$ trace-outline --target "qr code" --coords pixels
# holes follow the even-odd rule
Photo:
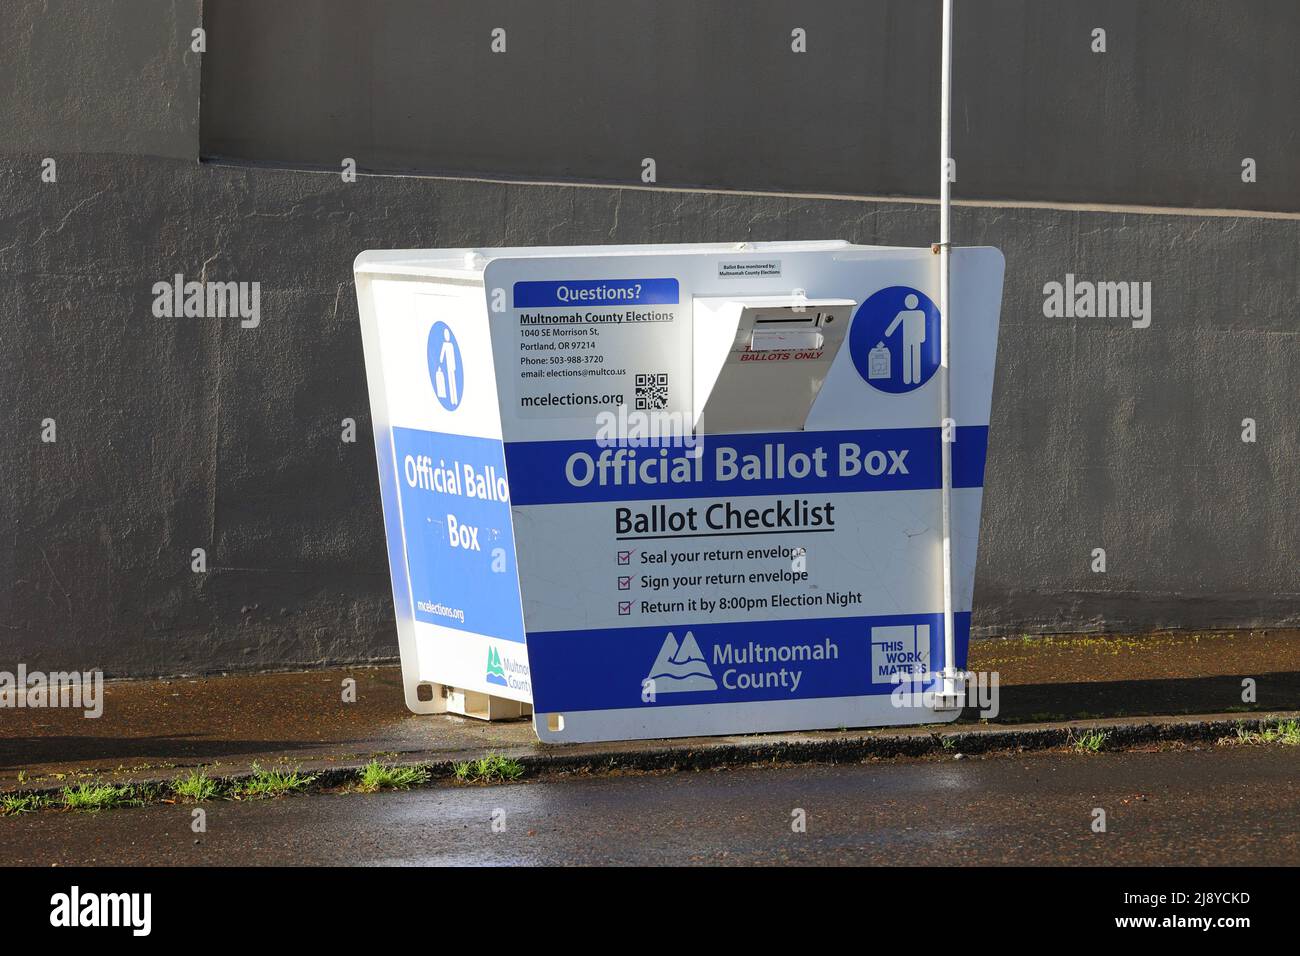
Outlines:
[[[669,395],[668,375],[664,373],[650,373],[635,375],[635,388],[636,410],[660,410],[667,407]]]

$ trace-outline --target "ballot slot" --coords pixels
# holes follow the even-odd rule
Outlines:
[[[819,332],[803,330],[754,330],[750,340],[750,351],[801,350],[815,350],[823,348],[825,339]]]
[[[787,350],[805,351],[823,349],[826,337],[817,329],[826,321],[834,320],[832,313],[817,311],[796,312],[793,308],[786,311],[756,313],[749,343],[750,351],[761,352]]]
[[[855,301],[847,299],[812,299],[797,297],[696,297],[693,302],[695,431],[714,434],[803,429],[809,413],[846,334]]]
[[[779,323],[783,325],[819,325],[821,320],[821,312],[814,315],[769,313],[757,314],[754,320],[756,325]]]

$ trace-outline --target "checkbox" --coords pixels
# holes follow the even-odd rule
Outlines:
[[[633,601],[620,601],[618,604],[618,614],[621,616],[631,615]]]
[[[617,563],[620,565],[629,565],[633,551],[617,551]]]
[[[617,580],[617,585],[619,590],[629,590],[631,586],[632,576],[620,576]]]

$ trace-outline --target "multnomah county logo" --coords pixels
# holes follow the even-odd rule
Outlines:
[[[455,411],[461,402],[463,394],[464,374],[461,355],[456,338],[446,323],[440,321],[434,323],[429,334],[427,346],[427,361],[434,392],[440,404],[448,411]]]
[[[672,632],[668,633],[651,668],[647,678],[656,694],[681,692],[716,691],[717,685],[692,632],[688,631],[680,644]]]
[[[489,647],[486,671],[486,682],[504,687],[508,685],[499,652],[496,647]]]

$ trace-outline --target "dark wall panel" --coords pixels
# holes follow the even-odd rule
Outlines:
[[[0,154],[27,153],[58,159],[70,153],[93,152],[196,158],[199,146],[199,54],[191,49],[193,30],[202,24],[202,0],[0,0]]]
[[[353,156],[362,168],[530,178],[638,182],[644,156],[657,160],[659,184],[905,196],[933,196],[937,174],[939,0],[755,0],[553,0],[448,2],[397,0],[365,6],[334,0],[273,4],[257,0],[208,0],[209,51],[203,62],[202,149],[205,156],[332,167]],[[1300,5],[1293,0],[957,0],[954,139],[959,197],[1300,210],[1295,103],[1300,101]],[[489,35],[496,26],[507,30],[507,53],[493,54]],[[1241,182],[1242,158],[1258,161],[1258,183]],[[808,53],[790,52],[794,27],[807,30]],[[1107,53],[1091,52],[1092,30],[1106,29]]]

